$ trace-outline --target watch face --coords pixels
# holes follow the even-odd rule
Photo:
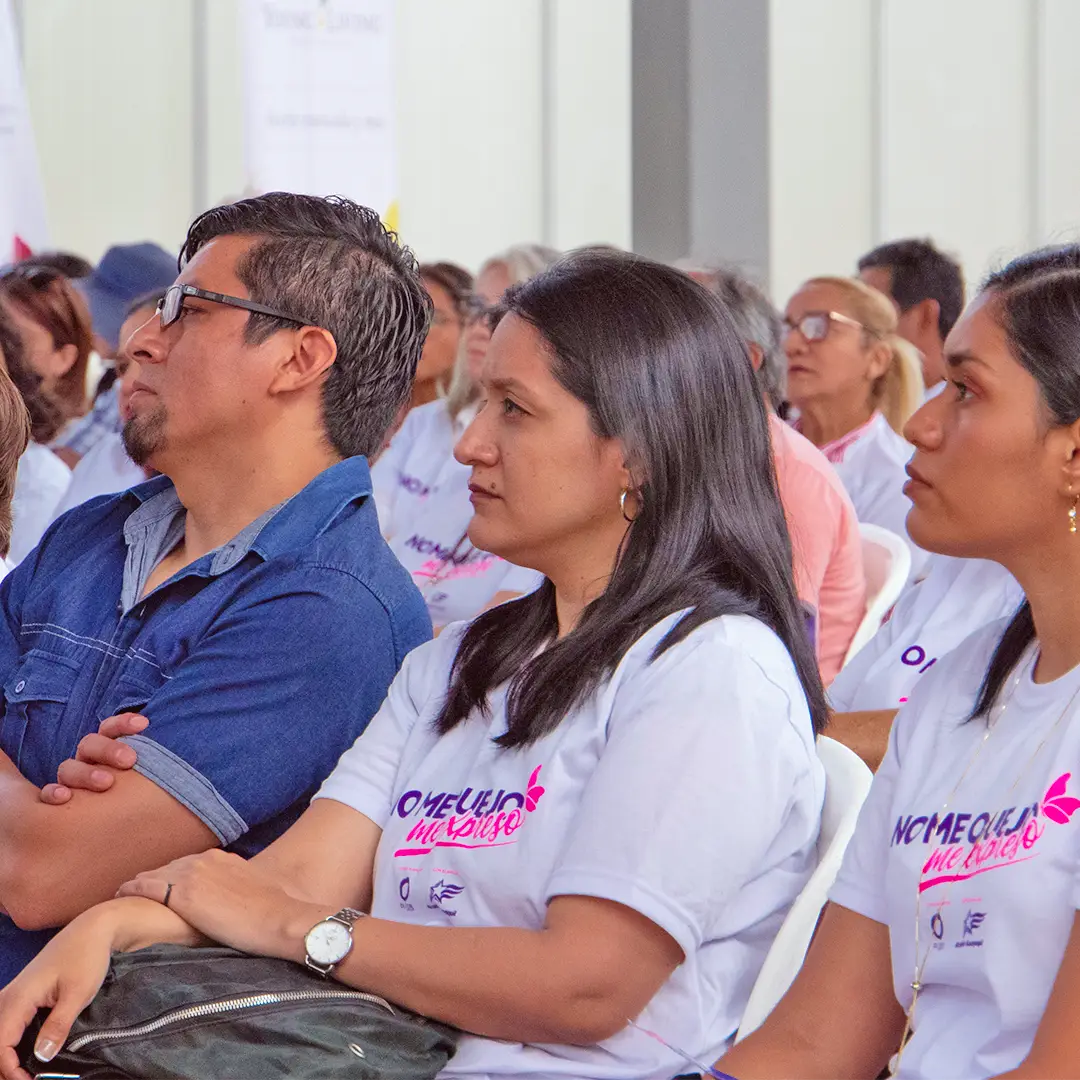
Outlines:
[[[352,936],[349,928],[341,922],[333,920],[326,920],[317,924],[308,934],[305,940],[305,945],[308,956],[316,963],[322,965],[331,965],[339,963],[349,953],[352,943]]]

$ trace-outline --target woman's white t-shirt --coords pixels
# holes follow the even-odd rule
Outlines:
[[[1080,666],[1054,682],[1038,685],[1030,678],[1035,654],[1031,649],[999,697],[989,738],[985,718],[968,721],[992,653],[1008,621],[1004,618],[971,636],[923,678],[893,724],[889,748],[865,804],[832,895],[832,901],[889,927],[895,994],[905,1010],[910,1006],[917,962],[914,931],[918,897],[921,974],[913,1037],[904,1052],[899,1075],[907,1080],[981,1080],[1015,1068],[1028,1053],[1046,1005],[1080,902],[1080,691]]]
[[[411,573],[426,602],[433,624],[438,627],[477,616],[499,592],[528,593],[542,584],[543,576],[473,547],[466,535],[473,513],[468,486],[472,469],[455,461],[452,447],[475,413],[472,407],[452,421],[443,399],[412,409],[390,446],[372,469],[373,486],[382,532],[398,561]]]
[[[68,488],[72,473],[68,466],[48,447],[31,441],[19,461],[12,505],[13,526],[8,558],[16,565],[35,548],[53,518],[55,510]]]
[[[409,655],[372,724],[344,756],[319,793],[361,811],[383,829],[375,866],[374,916],[395,921],[440,926],[543,928],[548,901],[567,894],[601,897],[629,906],[659,925],[679,944],[686,958],[646,1008],[640,1023],[707,1062],[715,1059],[729,1043],[781,919],[813,869],[825,785],[805,698],[786,648],[764,624],[745,616],[725,616],[706,623],[650,663],[654,649],[680,617],[672,614],[648,631],[629,650],[612,676],[552,732],[523,750],[501,750],[492,740],[506,729],[505,686],[492,694],[490,718],[476,715],[441,738],[433,729],[464,627],[455,626]],[[685,1064],[644,1034],[629,1028],[595,1046],[532,1045],[465,1036],[443,1075],[477,1078],[553,1077],[670,1080]]]
[[[836,469],[855,508],[859,521],[883,527],[906,540],[912,553],[912,581],[921,575],[928,554],[911,541],[907,531],[906,519],[912,503],[902,490],[908,478],[904,468],[913,454],[913,447],[895,432],[879,411],[866,424],[840,439],[820,448]]]
[[[146,481],[147,473],[132,461],[124,447],[122,434],[110,432],[102,436],[79,461],[74,468],[67,491],[54,511],[53,519],[93,497],[121,492]]]
[[[895,709],[906,702],[918,680],[942,657],[979,628],[1015,612],[1023,600],[1023,592],[1013,576],[996,562],[934,555],[925,579],[908,588],[881,629],[842,669],[827,689],[831,706],[837,712]]]

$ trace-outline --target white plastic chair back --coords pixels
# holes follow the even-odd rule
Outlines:
[[[854,752],[832,739],[821,736],[816,746],[826,774],[826,788],[818,845],[818,865],[791,908],[768,953],[750,996],[736,1039],[741,1040],[761,1024],[787,991],[799,971],[853,832],[860,809],[870,788],[872,777],[870,770]]]
[[[906,541],[894,533],[882,527],[859,522],[867,593],[867,605],[865,614],[851,642],[844,661],[845,665],[876,634],[886,616],[898,599],[908,579],[911,568],[911,551]]]

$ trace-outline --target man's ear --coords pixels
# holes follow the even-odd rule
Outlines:
[[[926,298],[915,305],[917,310],[918,326],[920,330],[926,333],[936,335],[940,332],[939,322],[940,314],[940,304],[936,299]]]
[[[271,393],[291,392],[302,389],[321,380],[336,360],[337,348],[333,335],[327,329],[305,325],[291,336],[291,350],[283,356],[269,388]]]

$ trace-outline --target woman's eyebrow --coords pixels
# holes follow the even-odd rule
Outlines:
[[[992,366],[972,352],[962,350],[947,353],[945,356],[945,361],[950,368],[955,368],[965,363],[974,363],[988,370],[993,370]]]

